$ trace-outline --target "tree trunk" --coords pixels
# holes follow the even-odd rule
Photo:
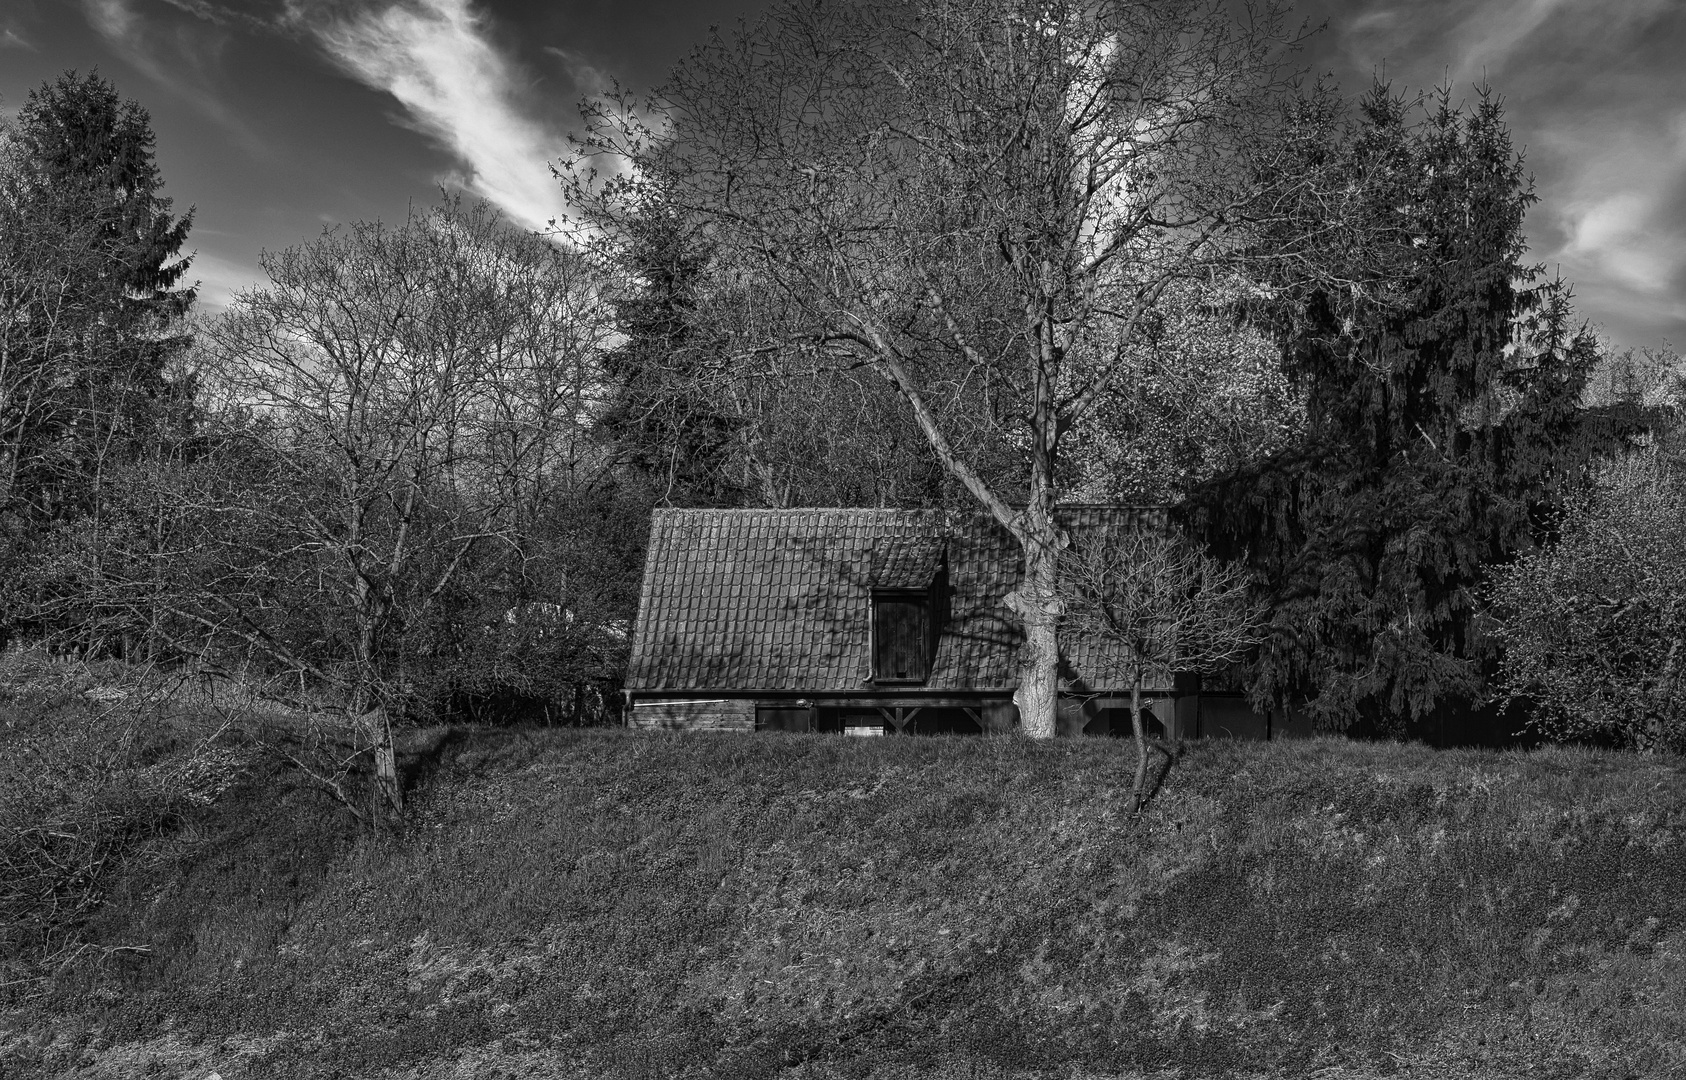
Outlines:
[[[1058,591],[1058,553],[1065,543],[1054,516],[1052,421],[1036,429],[1033,447],[1030,490],[1027,505],[1014,531],[1024,551],[1025,567],[1022,583],[1008,598],[1008,606],[1019,615],[1025,637],[1020,656],[1019,681],[1015,696],[1023,732],[1033,738],[1053,738],[1057,731],[1059,650],[1058,621],[1063,610]]]
[[[1059,651],[1057,625],[1060,609],[1056,589],[1055,559],[1047,544],[1026,545],[1026,568],[1023,582],[1008,599],[1008,604],[1020,617],[1025,639],[1021,647],[1018,686],[1013,697],[1019,711],[1021,730],[1032,738],[1052,738],[1057,732],[1057,708]]]
[[[1142,674],[1138,669],[1132,682],[1131,699],[1131,716],[1138,757],[1133,787],[1132,813],[1140,812],[1146,802],[1146,787],[1148,772],[1148,750],[1145,729],[1141,714],[1141,696]]]

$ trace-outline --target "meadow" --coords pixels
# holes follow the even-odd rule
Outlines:
[[[1451,751],[1335,739],[1192,744],[1146,813],[1127,814],[1132,748],[1109,740],[925,737],[650,735],[614,730],[488,730],[456,733],[416,780],[401,820],[364,822],[226,713],[154,704],[119,724],[99,674],[61,669],[0,685],[0,844],[13,884],[0,893],[0,1074],[10,1077],[616,1077],[864,1078],[967,1077],[1661,1077],[1686,1075],[1686,780],[1680,759],[1589,750]],[[83,874],[68,882],[22,860],[44,820],[66,837],[57,857]],[[35,901],[57,888],[58,916]]]

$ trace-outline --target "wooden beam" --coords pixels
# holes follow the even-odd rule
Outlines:
[[[922,706],[908,707],[900,705],[892,706],[881,706],[877,709],[893,727],[898,734],[905,733],[905,728],[921,710]]]
[[[821,707],[872,710],[897,707],[912,708],[980,708],[991,701],[1004,703],[1012,701],[1009,693],[963,697],[947,696],[938,697],[885,695],[861,698],[815,698],[815,703]]]

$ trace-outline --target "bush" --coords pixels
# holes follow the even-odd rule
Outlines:
[[[41,649],[13,649],[0,654],[0,985],[23,985],[87,947],[79,932],[101,903],[110,870],[176,826],[190,810],[213,802],[243,768],[242,755],[217,733],[197,738],[177,720],[167,721],[164,707],[168,682],[151,671],[53,656]]]
[[[1531,724],[1547,738],[1604,740],[1641,749],[1686,749],[1686,540],[1686,473],[1680,462],[1652,449],[1606,466],[1587,495],[1567,509],[1557,545],[1519,560],[1497,576],[1494,587],[1499,633],[1505,646],[1500,684],[1511,699],[1524,699],[1534,706]]]

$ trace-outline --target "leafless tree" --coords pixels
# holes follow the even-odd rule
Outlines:
[[[591,433],[603,386],[595,364],[609,330],[594,280],[580,260],[542,238],[513,230],[490,209],[449,200],[396,226],[362,222],[261,259],[270,283],[239,293],[228,313],[203,325],[195,358],[210,397],[221,406],[223,453],[210,465],[177,473],[158,499],[185,522],[173,560],[191,568],[167,590],[177,649],[232,649],[320,687],[343,708],[391,781],[393,716],[426,666],[441,664],[421,631],[475,565],[496,561],[501,575],[519,575],[535,521],[554,510],[553,494],[589,483],[608,457]],[[567,615],[551,602],[497,613],[496,622]],[[149,584],[137,565],[122,585],[138,604]]]
[[[1241,565],[1218,561],[1177,533],[1148,528],[1101,532],[1066,550],[1060,560],[1064,621],[1071,632],[1121,646],[1126,654],[1131,688],[1131,718],[1139,757],[1133,787],[1134,810],[1140,810],[1148,801],[1149,744],[1141,717],[1141,690],[1151,676],[1167,682],[1172,672],[1210,672],[1241,660],[1249,649],[1261,640],[1261,612],[1252,596],[1250,576]]]
[[[609,247],[653,204],[696,224],[714,246],[711,299],[692,314],[725,330],[733,344],[719,378],[808,377],[864,368],[889,382],[947,475],[1014,535],[1025,556],[1024,582],[1008,599],[1025,632],[1016,698],[1025,732],[1042,738],[1054,734],[1059,648],[1058,553],[1067,542],[1053,516],[1062,492],[1061,448],[1069,433],[1086,425],[1155,339],[1171,297],[1217,281],[1229,289],[1257,258],[1292,262],[1302,252],[1280,241],[1266,254],[1250,245],[1261,223],[1297,220],[1338,228],[1339,212],[1307,214],[1306,203],[1338,202],[1341,192],[1325,189],[1307,146],[1329,137],[1332,107],[1320,92],[1301,94],[1283,60],[1292,43],[1282,4],[1189,0],[921,0],[915,3],[823,2],[782,4],[742,35],[705,44],[651,101],[599,105],[569,184],[582,221]]]

